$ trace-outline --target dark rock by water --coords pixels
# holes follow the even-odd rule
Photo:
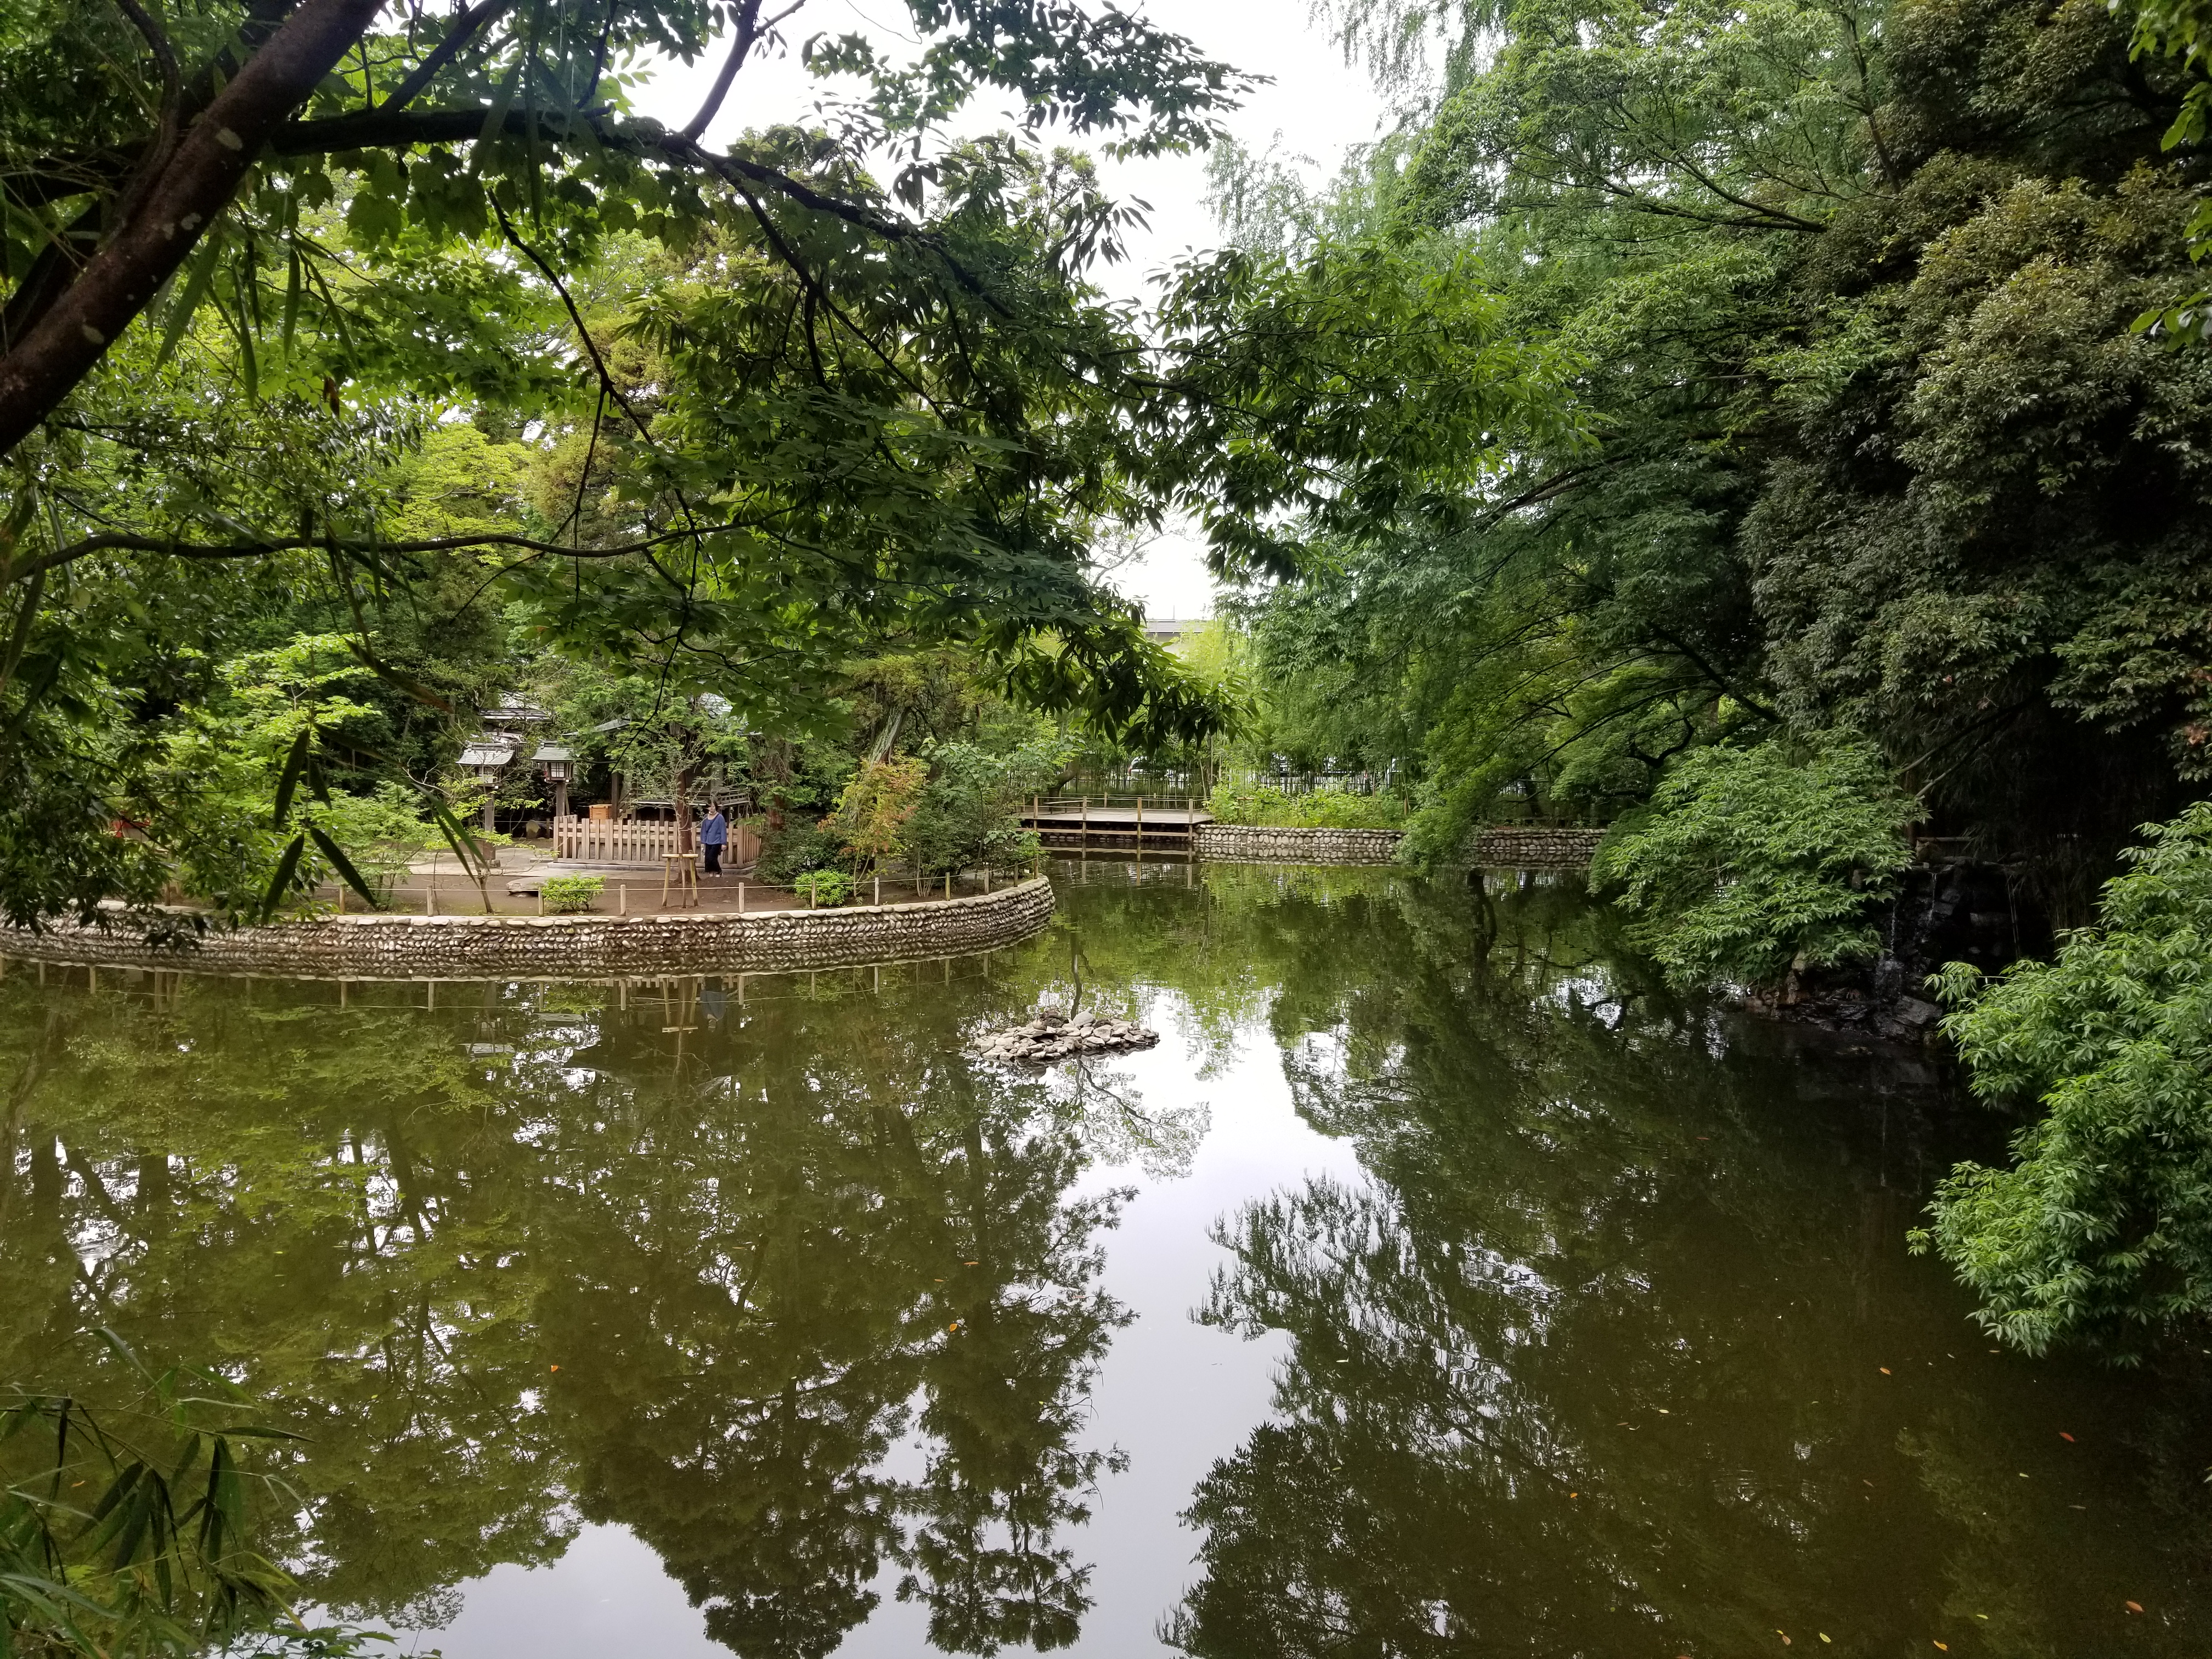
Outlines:
[[[1081,1054],[1132,1051],[1155,1046],[1160,1039],[1156,1032],[1130,1022],[1099,1018],[1085,1012],[1070,1016],[1054,1006],[1041,1006],[1033,1019],[1024,1024],[981,1035],[971,1045],[972,1050],[988,1060],[1042,1065]]]

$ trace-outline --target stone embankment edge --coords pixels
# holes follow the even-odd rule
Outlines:
[[[1403,831],[1370,829],[1294,829],[1210,823],[1198,826],[1194,841],[1199,857],[1213,861],[1380,866],[1395,863]],[[1478,833],[1455,864],[1468,867],[1585,870],[1604,831],[1592,829],[1494,829]]]
[[[161,945],[125,929],[59,926],[41,933],[0,927],[0,955],[76,964],[346,980],[591,979],[823,969],[964,955],[1013,945],[1042,929],[1055,907],[1050,880],[1040,876],[995,892],[942,901],[734,915],[721,913],[678,912],[628,916],[336,915],[204,933],[183,946]]]

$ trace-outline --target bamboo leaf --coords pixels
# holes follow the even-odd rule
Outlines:
[[[296,736],[279,778],[272,819],[272,828],[281,829],[289,817],[295,792],[310,757],[311,730],[304,727]]]
[[[275,911],[276,905],[290,885],[305,845],[305,836],[295,836],[286,848],[260,906],[260,916],[264,921]]]
[[[367,902],[374,907],[380,904],[380,900],[338,845],[319,828],[311,827],[308,831],[317,846],[346,884]]]
[[[204,297],[211,282],[225,235],[222,225],[211,228],[187,268],[186,282],[181,294],[172,301],[164,336],[155,362],[157,368],[166,362],[180,340],[191,318]]]

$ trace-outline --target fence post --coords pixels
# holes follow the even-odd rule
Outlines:
[[[746,913],[746,883],[741,879],[738,884],[737,893],[737,914],[742,918]]]

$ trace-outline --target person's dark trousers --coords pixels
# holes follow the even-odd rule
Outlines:
[[[720,873],[723,845],[717,843],[705,843],[702,848],[704,857],[704,869],[706,873],[712,875]]]

